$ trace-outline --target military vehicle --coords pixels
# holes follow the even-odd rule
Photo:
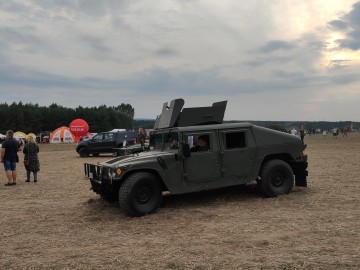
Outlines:
[[[128,216],[141,216],[155,212],[161,204],[163,193],[178,194],[188,193],[246,184],[255,180],[266,197],[273,197],[289,193],[294,185],[307,187],[307,157],[304,153],[305,146],[298,137],[278,131],[254,125],[250,123],[223,123],[223,119],[227,102],[218,102],[209,107],[184,108],[184,99],[175,99],[169,103],[164,103],[161,115],[157,117],[153,131],[150,137],[150,150],[135,154],[122,156],[97,164],[84,163],[85,175],[90,181],[93,191],[101,195],[105,200],[112,201],[118,200],[121,208]]]

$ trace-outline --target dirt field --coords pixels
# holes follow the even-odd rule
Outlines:
[[[18,186],[9,187],[0,186],[1,217],[0,260],[0,269],[204,269],[360,269],[360,134],[352,133],[346,138],[333,139],[330,134],[325,140],[322,135],[305,137],[308,146],[306,152],[309,156],[309,188],[295,188],[291,194],[269,199],[258,194],[255,185],[218,191],[182,196],[165,196],[163,205],[156,214],[138,218],[129,218],[123,214],[117,204],[106,203],[90,190],[90,184],[83,178],[83,163],[106,160],[111,156],[81,159],[75,151],[75,145],[40,145],[41,170],[38,183],[25,183],[25,169],[19,164]],[[5,184],[5,174],[2,168],[1,178]]]

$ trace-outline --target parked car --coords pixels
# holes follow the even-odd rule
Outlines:
[[[103,153],[111,153],[113,154],[117,152],[117,148],[120,148],[126,145],[133,145],[135,138],[135,131],[119,131],[117,132],[102,132],[97,134],[88,140],[84,140],[79,142],[76,148],[77,153],[82,157],[87,157],[90,155],[97,156]]]

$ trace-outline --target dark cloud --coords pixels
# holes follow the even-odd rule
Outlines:
[[[109,47],[105,45],[103,40],[102,39],[91,36],[81,36],[79,39],[85,46],[91,50],[91,56],[95,58],[104,58],[104,59],[108,58],[109,55],[113,54],[113,50],[109,48]]]
[[[176,56],[178,54],[176,50],[168,48],[164,48],[160,49],[156,51],[155,52],[156,55],[161,56],[167,57],[172,56]]]
[[[2,87],[12,88],[12,86],[29,87],[36,89],[72,89],[73,91],[84,90],[87,92],[91,90],[116,90],[123,89],[130,90],[135,94],[153,93],[153,95],[170,94],[178,95],[180,93],[187,96],[215,94],[221,92],[225,95],[229,95],[243,93],[251,93],[271,91],[280,91],[286,89],[294,89],[305,86],[311,82],[311,78],[304,78],[299,74],[294,74],[277,71],[278,80],[257,78],[255,79],[231,79],[222,77],[217,74],[221,73],[216,69],[199,72],[193,72],[175,69],[170,70],[166,69],[155,69],[140,73],[129,79],[108,80],[98,77],[82,77],[76,78],[52,74],[31,69],[21,66],[8,66],[6,67],[0,67],[0,79]]]
[[[41,43],[41,39],[31,33],[35,32],[33,27],[21,27],[15,28],[5,27],[1,27],[0,30],[0,40],[1,40],[8,43],[16,45],[17,44],[22,44],[24,45],[28,43],[37,44]]]
[[[19,13],[26,12],[28,9],[23,3],[15,1],[0,1],[0,8],[1,10],[10,12]]]
[[[243,62],[244,65],[251,67],[259,67],[270,64],[282,64],[290,62],[294,60],[294,56],[283,56],[273,57],[269,55],[265,55],[261,57],[256,59],[255,59]]]
[[[109,11],[114,10],[120,10],[128,5],[128,1],[122,0],[106,0],[102,1],[94,0],[76,0],[78,1],[70,0],[60,0],[62,1],[54,0],[36,0],[32,1],[38,6],[46,10],[59,11],[64,11],[69,14],[83,14],[87,16],[96,17],[100,17],[108,14]]]
[[[334,21],[330,21],[328,24],[332,27],[337,30],[344,30],[348,28],[347,23],[342,20],[332,20]]]
[[[333,83],[342,85],[346,85],[360,81],[360,78],[358,73],[350,73],[352,74],[347,74],[334,76],[330,77],[330,81]]]
[[[273,73],[273,75],[279,78],[288,79],[297,79],[301,80],[306,78],[305,77],[304,73],[300,72],[291,72],[280,70],[274,70]]]
[[[360,27],[360,2],[356,2],[358,3],[353,4],[352,9],[348,14],[344,16],[347,21],[349,22],[352,27],[356,28]]]
[[[328,63],[328,68],[332,70],[337,70],[342,69],[348,66],[351,62],[351,60],[331,60],[329,64]]]
[[[341,48],[347,48],[355,51],[360,49],[360,36],[354,38],[353,37],[346,39],[341,39],[337,40],[338,43]]]
[[[360,2],[356,2],[352,7],[352,10],[348,13],[344,15],[341,19],[329,22],[330,25],[338,30],[347,30],[345,33],[346,38],[337,40],[337,42],[340,48],[347,48],[353,50],[360,50]]]
[[[295,44],[289,42],[278,40],[271,40],[273,41],[268,41],[264,46],[259,49],[261,52],[265,53],[269,53],[274,51],[285,50],[291,50],[297,47]]]

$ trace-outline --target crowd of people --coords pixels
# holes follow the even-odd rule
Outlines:
[[[22,151],[24,155],[24,159],[23,163],[25,167],[26,171],[26,178],[25,182],[30,182],[31,172],[33,175],[34,182],[38,182],[38,176],[37,174],[40,170],[40,164],[38,156],[39,148],[36,142],[34,137],[30,136],[28,137],[28,141],[24,143],[21,140],[20,142],[13,137],[15,133],[11,130],[7,130],[5,138],[1,145],[1,149],[0,160],[4,167],[6,175],[7,181],[6,186],[15,186],[17,183],[17,165],[19,162],[19,158],[18,153]]]
[[[291,128],[290,134],[297,136],[300,136],[301,139],[304,144],[304,139],[305,135],[313,135],[322,134],[324,138],[326,138],[328,134],[332,134],[334,139],[338,139],[337,138],[341,133],[342,135],[342,137],[348,137],[348,128],[343,128],[341,129],[337,128],[327,129],[323,129],[319,130],[315,129],[306,130],[302,129],[296,130],[294,127],[292,130]]]

